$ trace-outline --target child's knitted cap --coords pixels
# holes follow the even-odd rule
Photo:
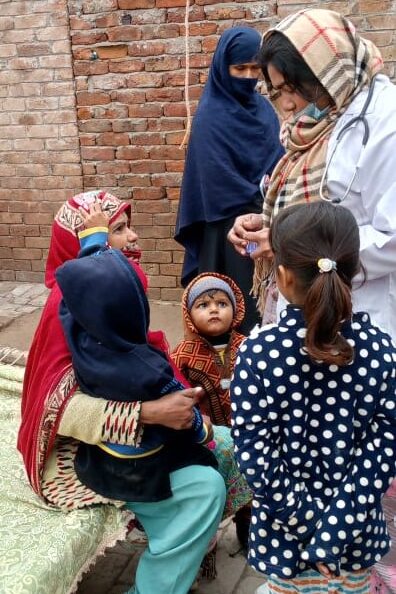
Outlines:
[[[232,304],[235,313],[236,307],[236,300],[235,295],[229,284],[217,277],[208,275],[200,278],[190,288],[187,299],[187,308],[189,312],[197,298],[207,291],[223,291],[229,298]]]

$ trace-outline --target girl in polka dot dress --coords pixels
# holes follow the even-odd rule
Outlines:
[[[370,568],[387,553],[390,544],[380,500],[395,475],[396,445],[396,351],[389,336],[371,323],[369,315],[363,312],[351,313],[351,282],[359,267],[359,231],[353,216],[346,208],[323,202],[295,205],[281,211],[274,219],[270,234],[278,288],[290,304],[281,314],[279,323],[265,326],[251,333],[240,347],[231,387],[232,407],[232,429],[239,466],[254,492],[249,548],[249,562],[255,568],[269,577],[263,590],[272,593],[326,594],[369,593]]]

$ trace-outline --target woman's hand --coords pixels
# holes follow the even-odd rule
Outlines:
[[[147,424],[158,424],[170,428],[179,430],[191,428],[194,417],[193,407],[197,403],[203,392],[202,388],[197,387],[195,388],[190,388],[172,393],[159,398],[158,400],[143,402],[141,408],[140,423]]]
[[[273,255],[269,242],[269,228],[263,228],[263,220],[261,214],[251,214],[241,215],[236,218],[233,226],[230,230],[227,237],[229,241],[233,244],[237,252],[244,256],[249,255],[252,259],[263,257],[271,259]],[[249,254],[246,249],[249,242],[258,244],[256,249]]]

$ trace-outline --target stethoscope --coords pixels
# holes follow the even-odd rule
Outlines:
[[[332,199],[325,196],[323,192],[324,187],[327,177],[328,171],[333,159],[335,153],[342,138],[348,130],[349,130],[361,121],[364,127],[364,132],[361,150],[364,149],[369,139],[370,132],[366,116],[367,111],[373,95],[376,79],[375,75],[371,82],[366,100],[359,115],[353,118],[343,126],[337,135],[335,145],[327,162],[320,182],[319,193],[320,198],[325,201],[337,204],[343,202],[349,193],[357,174],[357,167],[355,167],[353,175],[342,197]]]

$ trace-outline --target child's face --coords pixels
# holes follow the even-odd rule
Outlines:
[[[233,306],[227,294],[219,290],[201,295],[195,301],[191,309],[190,314],[191,319],[200,335],[214,337],[225,333],[229,331],[234,317]]]
[[[117,249],[121,250],[126,248],[130,244],[135,244],[138,240],[138,236],[135,231],[128,226],[128,218],[125,212],[119,215],[109,226],[109,231],[108,242],[111,247]]]

